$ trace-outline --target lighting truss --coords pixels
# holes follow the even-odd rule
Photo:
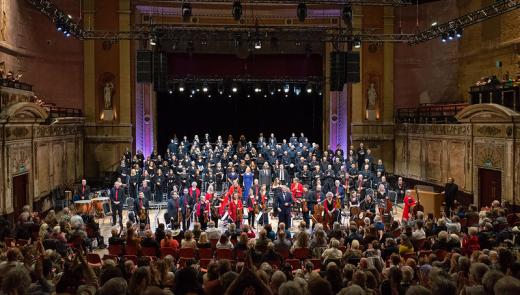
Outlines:
[[[426,30],[415,34],[409,41],[410,44],[416,44],[440,37],[444,34],[448,34],[450,31],[454,31],[458,29],[467,27],[506,13],[516,9],[520,8],[520,0],[499,0],[488,6],[459,17],[450,21],[449,22],[433,26]]]
[[[400,6],[411,5],[413,4],[412,0],[306,0],[305,3],[308,4],[334,4],[341,5],[364,6]],[[257,0],[252,4],[293,4],[298,5],[302,0],[283,0],[279,1],[271,0]],[[190,0],[189,3],[214,3],[218,4],[223,3],[233,3],[235,0],[220,0],[216,1],[208,0]],[[141,0],[142,3],[153,3],[157,4],[172,3],[182,3],[182,0],[146,0],[148,1]]]
[[[25,0],[29,3],[35,8],[50,19],[53,23],[57,24],[59,23],[64,26],[71,35],[79,39],[83,39],[85,32],[80,24],[73,21],[69,16],[69,15],[60,9],[49,0]]]
[[[234,41],[237,35],[240,35],[245,41],[256,36],[268,41],[270,37],[279,37],[278,42],[292,42],[296,41],[307,42],[336,42],[340,43],[349,42],[355,39],[364,42],[382,43],[386,42],[401,43],[407,43],[414,34],[385,34],[370,30],[342,29],[338,28],[322,27],[285,26],[281,27],[277,26],[189,26],[167,25],[135,25],[131,31],[119,31],[115,32],[103,31],[87,31],[83,37],[88,40],[108,40],[115,42],[122,40],[148,40],[151,38],[157,38],[161,40],[188,41]]]

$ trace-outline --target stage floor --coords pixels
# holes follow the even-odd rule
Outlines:
[[[154,232],[158,226],[158,219],[160,224],[165,222],[163,216],[166,211],[165,207],[160,206],[156,209],[150,209],[149,212],[150,223],[150,227]],[[105,239],[105,243],[108,243],[108,239],[111,235],[112,223],[112,216],[106,216],[103,218],[97,218],[98,223],[99,222],[101,233]],[[401,219],[402,215],[402,203],[401,206],[394,206],[393,215],[394,219]],[[292,218],[292,225],[288,230],[293,233],[297,231],[297,226],[302,219]],[[273,228],[276,229],[278,225],[278,217],[273,217],[270,212],[269,221]],[[128,211],[124,209],[123,214],[123,224],[125,224],[128,219]],[[222,233],[227,229],[223,222],[219,222],[219,227]],[[349,217],[342,217],[342,224],[349,224]],[[260,227],[255,224],[256,229],[254,230],[256,234],[262,229],[261,225]],[[107,250],[96,250],[101,254],[107,253]],[[191,230],[193,227],[193,221],[190,226]],[[247,219],[244,219],[244,223],[248,224],[247,223]]]

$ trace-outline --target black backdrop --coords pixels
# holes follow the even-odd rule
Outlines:
[[[252,93],[247,98],[247,93],[241,92],[230,98],[226,94],[220,95],[213,93],[211,99],[201,92],[189,97],[189,92],[181,93],[175,92],[171,95],[167,92],[159,92],[157,98],[157,114],[158,120],[157,124],[158,148],[159,152],[164,153],[168,143],[175,133],[180,139],[185,135],[191,140],[196,133],[202,138],[205,133],[209,133],[213,142],[218,135],[222,135],[225,140],[230,133],[236,141],[241,134],[245,135],[247,139],[256,143],[260,131],[267,137],[272,131],[280,142],[282,138],[289,138],[291,132],[295,132],[298,137],[300,132],[304,132],[311,142],[321,143],[322,138],[322,97],[315,92],[308,94],[303,91],[300,95],[290,94],[287,98],[283,93],[272,96],[268,93],[266,99],[263,93],[259,95]]]

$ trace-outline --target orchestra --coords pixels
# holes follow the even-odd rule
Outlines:
[[[165,205],[164,220],[171,228],[176,223],[185,230],[190,228],[194,220],[200,223],[203,230],[211,220],[218,227],[219,223],[235,223],[238,227],[245,221],[254,230],[256,223],[263,225],[269,223],[269,218],[273,216],[290,227],[294,218],[302,218],[308,228],[322,222],[324,228],[332,228],[333,222],[346,222],[343,217],[353,220],[378,214],[386,216],[391,215],[392,201],[404,199],[406,187],[401,177],[393,187],[387,182],[383,162],[374,158],[370,151],[360,144],[357,151],[352,145],[346,154],[340,148],[321,151],[317,145],[312,145],[306,141],[283,141],[279,143],[272,138],[267,142],[260,139],[256,145],[243,141],[241,146],[234,147],[232,139],[225,143],[220,136],[216,144],[174,139],[176,150],[168,149],[164,159],[155,151],[148,159],[141,154],[126,158],[121,181],[110,190],[110,202],[112,206],[114,225],[126,196],[131,197],[135,219],[139,222],[149,223],[148,209],[151,201],[159,202],[168,195]],[[84,179],[74,190],[74,201],[89,200],[90,189]],[[391,201],[389,197],[390,190],[394,194]]]

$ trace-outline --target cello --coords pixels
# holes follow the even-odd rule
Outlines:
[[[417,198],[415,205],[412,206],[412,212],[415,219],[417,216],[417,212],[419,211],[424,212],[424,208],[420,203],[419,195],[418,193],[418,189],[416,185],[415,190],[415,194]]]
[[[314,211],[314,214],[313,212],[312,218],[314,221],[314,223],[323,223],[323,216],[324,208],[322,204],[318,203],[313,207]]]

